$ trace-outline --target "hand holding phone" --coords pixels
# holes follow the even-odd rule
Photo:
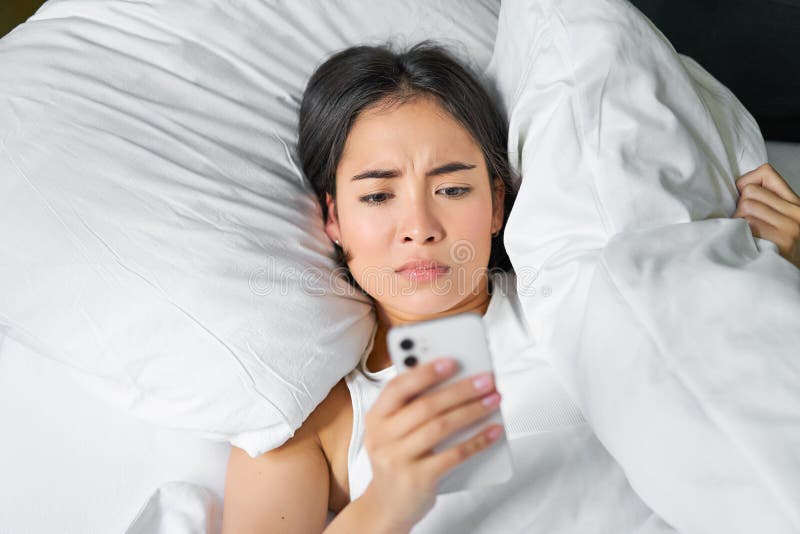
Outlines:
[[[497,409],[497,404],[486,406],[480,400],[495,390],[492,381],[479,390],[473,384],[473,377],[463,378],[435,392],[424,393],[453,377],[458,370],[454,359],[440,358],[424,364],[416,365],[412,370],[398,375],[386,385],[365,417],[364,445],[372,468],[372,480],[360,498],[370,510],[376,510],[388,530],[409,531],[434,505],[440,480],[449,471],[494,446],[498,438],[490,438],[490,431],[502,429],[497,425],[489,425],[463,442],[443,451],[433,452],[435,445],[452,432],[482,419]],[[448,364],[441,370],[437,370],[437,364]]]
[[[419,419],[427,415],[431,419],[425,426],[433,456],[447,451],[462,450],[462,455],[440,479],[436,488],[439,494],[501,483],[511,478],[513,468],[509,445],[503,432],[498,437],[496,443],[479,454],[464,455],[463,449],[473,447],[474,436],[489,426],[503,430],[502,412],[498,405],[485,406],[477,399],[481,397],[488,401],[499,396],[494,387],[493,368],[482,318],[477,313],[465,313],[439,319],[395,327],[387,332],[388,353],[398,370],[398,380],[404,373],[411,373],[439,357],[450,355],[454,358],[457,368],[445,380],[440,381],[417,393],[420,397],[415,399],[418,407],[415,416]],[[483,390],[475,387],[474,380],[482,377],[488,380]]]

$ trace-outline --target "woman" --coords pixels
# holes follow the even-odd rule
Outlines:
[[[334,243],[351,282],[374,299],[377,327],[373,343],[356,369],[338,383],[286,444],[254,459],[234,446],[227,471],[223,532],[318,532],[324,529],[328,509],[338,514],[325,532],[406,532],[428,520],[429,530],[455,527],[426,516],[446,498],[461,505],[462,531],[483,518],[468,504],[496,497],[496,507],[512,496],[502,487],[459,497],[436,498],[436,481],[454,467],[493,444],[503,427],[486,426],[467,441],[434,455],[432,448],[451,433],[477,422],[499,407],[500,397],[493,375],[466,378],[434,393],[422,393],[454,372],[453,361],[445,357],[397,377],[386,352],[385,334],[390,326],[475,311],[489,320],[490,336],[505,337],[506,323],[523,324],[521,317],[499,318],[500,309],[513,309],[513,272],[503,246],[503,229],[514,198],[511,171],[506,152],[507,126],[482,85],[444,50],[426,41],[399,55],[383,47],[353,47],[332,56],[311,77],[300,109],[299,156],[321,203],[326,233]],[[534,487],[537,475],[548,482],[547,492],[530,498],[547,508],[546,498],[562,478],[603,480],[616,487],[606,503],[586,489],[584,498],[602,506],[609,518],[626,498],[618,523],[608,523],[609,532],[658,521],[637,498],[618,469],[588,428],[570,415],[564,419],[575,426],[569,440],[531,443],[516,451],[552,451],[539,460],[549,465],[563,464],[550,479],[542,471],[526,470],[524,452],[514,456],[517,483]],[[785,257],[799,266],[800,200],[773,169],[766,165],[738,180],[743,195],[736,213],[749,219],[754,234],[775,241]],[[560,525],[580,529],[581,517],[559,517]],[[552,518],[536,527],[557,530]],[[518,518],[520,531],[535,524]],[[497,287],[507,281],[509,294]],[[535,375],[543,377],[547,370],[538,368]]]

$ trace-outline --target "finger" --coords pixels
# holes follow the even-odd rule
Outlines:
[[[800,198],[770,164],[767,163],[763,165],[739,178],[736,182],[737,189],[741,192],[746,185],[754,183],[763,187],[775,193],[783,199],[794,204],[800,204]]]
[[[421,425],[449,410],[494,391],[495,387],[493,373],[487,372],[468,377],[444,388],[421,395],[394,413],[390,427],[394,437],[399,438],[405,436]]]
[[[755,217],[747,216],[746,219],[750,227],[753,236],[768,240],[777,245],[781,256],[788,258],[791,251],[791,240],[787,238],[785,234],[778,229],[766,222]]]
[[[749,215],[742,217],[747,221],[753,236],[766,239],[766,235],[774,235],[777,233],[777,229],[768,223],[756,217]]]
[[[785,233],[791,233],[794,226],[796,226],[797,222],[775,210],[771,207],[757,200],[750,198],[740,200],[737,210],[733,217],[749,216],[753,217],[769,224],[781,231]]]
[[[456,363],[453,358],[440,358],[421,365],[406,373],[400,374],[390,381],[383,389],[370,410],[366,416],[387,417],[402,407],[420,393],[447,378],[455,371]]]
[[[744,199],[753,199],[767,205],[782,214],[795,221],[800,222],[800,206],[787,201],[777,195],[771,191],[760,186],[754,183],[746,184],[742,189],[740,203]],[[737,212],[739,211],[737,205]]]
[[[421,425],[399,442],[401,454],[404,458],[418,458],[432,449],[438,444],[453,433],[466,427],[488,416],[498,408],[501,397],[497,391],[492,392],[467,404],[443,413]]]
[[[486,449],[498,440],[504,430],[502,425],[493,424],[485,428],[479,433],[471,438],[430,456],[425,458],[420,461],[419,468],[432,475],[438,480],[450,470],[476,454]],[[499,430],[500,432],[493,437],[491,435],[492,430]]]

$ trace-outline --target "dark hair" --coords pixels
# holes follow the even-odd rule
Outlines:
[[[401,104],[420,97],[432,97],[470,133],[482,150],[491,184],[496,176],[503,180],[505,187],[503,227],[492,241],[488,270],[510,271],[511,264],[503,244],[505,226],[515,198],[514,179],[507,152],[508,127],[505,119],[485,88],[471,72],[439,44],[426,39],[403,52],[394,53],[388,44],[377,46],[360,45],[348,48],[334,54],[318,67],[309,80],[302,99],[299,114],[299,136],[297,150],[304,174],[311,184],[321,205],[323,218],[327,219],[326,193],[336,200],[336,172],[349,132],[360,113],[371,106]],[[346,266],[349,259],[340,246],[335,246],[338,264],[344,266],[349,282],[358,287]]]

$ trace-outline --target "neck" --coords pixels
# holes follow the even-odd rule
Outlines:
[[[474,312],[482,316],[486,314],[491,298],[488,277],[482,276],[477,293],[471,291],[466,298],[450,309],[430,314],[413,314],[385,306],[376,301],[375,305],[378,324],[372,350],[367,361],[368,370],[376,372],[392,365],[386,347],[386,333],[390,327],[440,318],[461,313]]]

